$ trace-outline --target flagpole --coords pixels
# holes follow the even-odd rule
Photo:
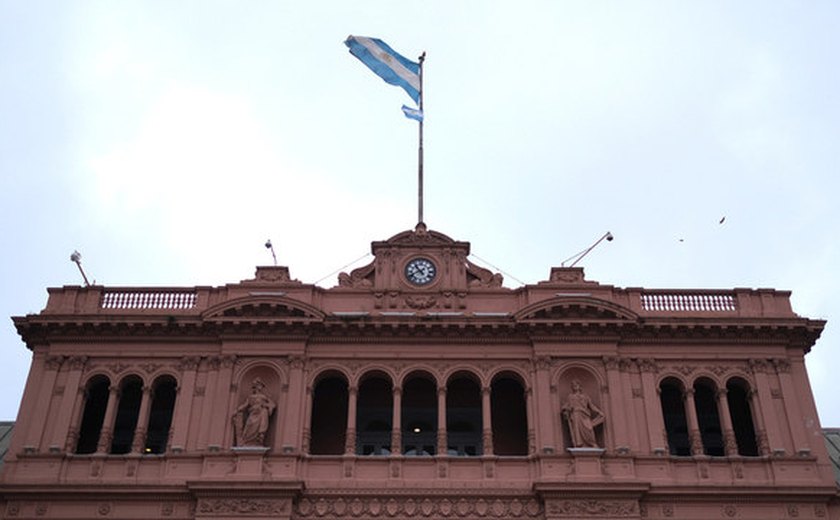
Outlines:
[[[423,223],[423,147],[423,117],[419,121],[419,135],[418,158],[418,224]],[[419,109],[421,114],[424,114],[423,109],[423,65],[426,53],[424,51],[419,58],[419,82],[420,86],[419,93]]]

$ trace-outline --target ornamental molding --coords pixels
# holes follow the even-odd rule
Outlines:
[[[480,496],[463,497],[456,494],[439,494],[432,492],[430,496],[390,496],[385,492],[381,492],[376,496],[358,496],[351,499],[345,496],[336,496],[304,497],[295,504],[293,514],[294,518],[316,518],[326,516],[344,518],[351,517],[381,518],[390,517],[424,518],[445,517],[514,518],[532,518],[541,516],[542,507],[535,497],[501,497],[492,490],[488,490]]]
[[[546,508],[548,513],[553,516],[577,518],[584,517],[596,517],[601,518],[605,516],[614,517],[635,517],[639,515],[638,502],[633,500],[592,500],[581,499],[577,500],[548,501]]]
[[[232,515],[243,516],[261,516],[282,514],[288,511],[288,499],[220,498],[203,498],[198,501],[197,511],[205,516],[228,516]]]

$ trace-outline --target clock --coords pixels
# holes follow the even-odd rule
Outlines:
[[[420,286],[426,285],[435,280],[437,272],[435,264],[430,259],[420,257],[413,259],[407,263],[404,271],[406,279],[412,284]]]

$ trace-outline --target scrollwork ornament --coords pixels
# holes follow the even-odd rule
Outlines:
[[[548,507],[550,513],[557,516],[578,518],[581,517],[602,517],[606,516],[615,517],[625,517],[636,516],[637,512],[637,503],[633,501],[607,500],[566,500],[550,503]]]

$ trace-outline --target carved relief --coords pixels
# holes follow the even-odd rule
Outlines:
[[[637,512],[637,502],[626,500],[566,500],[556,502],[552,501],[548,503],[547,508],[550,514],[563,517],[583,517],[592,516],[602,517],[606,516],[615,517],[620,517],[635,516]]]
[[[85,366],[88,360],[87,356],[71,356],[68,361],[69,365],[72,370],[82,370]]]
[[[771,366],[769,361],[765,359],[750,359],[748,363],[749,365],[749,369],[754,373],[769,373],[771,369]]]
[[[113,363],[104,365],[114,374],[119,374],[129,368],[129,365],[124,364],[119,362],[117,363]]]
[[[722,365],[717,365],[713,366],[708,366],[704,368],[713,373],[719,377],[726,373],[730,371],[730,367]]]
[[[789,361],[784,359],[773,359],[773,363],[776,369],[777,373],[781,374],[784,373],[790,373],[791,366]]]
[[[736,506],[732,504],[728,504],[723,507],[723,508],[722,512],[724,517],[734,517],[736,516],[738,511]]]
[[[466,259],[464,260],[466,267],[468,284],[473,287],[501,287],[503,283],[503,276],[498,273],[493,273],[490,270],[480,267]]]
[[[684,375],[685,376],[687,376],[694,372],[696,369],[695,367],[686,365],[680,365],[682,366],[677,366],[673,367],[674,370]]]
[[[373,282],[375,262],[372,262],[365,266],[352,270],[350,274],[343,272],[341,272],[338,276],[339,287],[364,288],[368,288],[373,286]]]
[[[310,498],[306,497],[301,499],[295,506],[295,515],[301,518],[330,516],[345,517],[394,517],[399,516],[408,518],[441,516],[445,517],[454,516],[460,517],[473,516],[505,518],[531,518],[539,516],[542,511],[540,504],[533,498],[494,499],[491,503],[485,498],[466,497],[434,499],[426,498],[422,499],[411,497],[391,497],[386,500],[381,497],[356,497],[349,505],[340,497],[330,497]],[[603,511],[619,511],[614,516],[625,516],[633,514],[620,511],[635,511],[635,503],[627,502],[626,506],[621,506],[622,502],[598,502],[603,505]],[[575,506],[567,506],[571,511]]]
[[[198,366],[201,358],[197,356],[184,356],[180,361],[177,367],[179,371],[197,370]]]
[[[200,499],[197,508],[200,513],[211,516],[216,515],[222,516],[237,515],[256,515],[263,516],[280,514],[286,512],[287,501],[274,499],[223,498],[221,499]]]
[[[656,373],[660,370],[656,361],[652,359],[638,359],[637,362],[640,371],[643,372]]]
[[[434,306],[437,302],[436,297],[429,295],[427,296],[407,296],[405,299],[405,304],[409,307],[414,309],[421,310],[428,309]]]
[[[64,356],[57,355],[59,356],[47,356],[45,360],[45,366],[47,370],[55,370],[55,371],[59,370],[64,360]]]
[[[141,364],[140,366],[146,374],[151,374],[159,369],[164,365],[153,363],[148,363],[144,364]]]

